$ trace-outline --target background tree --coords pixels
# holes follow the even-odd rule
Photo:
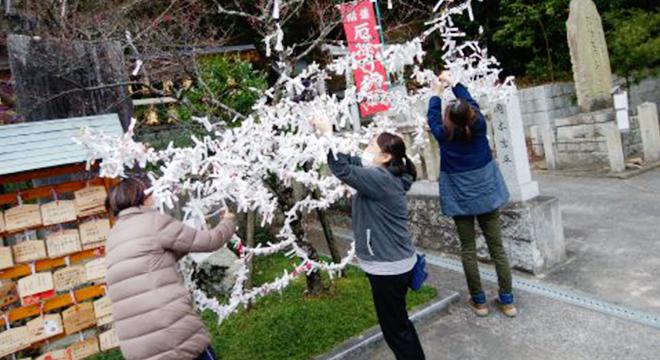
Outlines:
[[[607,38],[611,61],[613,65],[613,71],[626,79],[629,86],[648,76],[656,76],[660,71],[660,11],[650,12],[640,9],[632,9],[618,13],[607,13],[606,20],[610,27]]]

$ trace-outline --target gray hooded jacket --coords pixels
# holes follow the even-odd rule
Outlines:
[[[358,191],[352,200],[352,224],[356,247],[356,254],[359,259],[372,262],[393,262],[408,259],[416,254],[410,238],[407,225],[408,215],[406,194],[410,188],[413,180],[407,173],[398,178],[383,167],[363,167],[360,158],[349,156],[345,154],[334,155],[331,151],[328,155],[328,163],[333,174],[346,184]]]

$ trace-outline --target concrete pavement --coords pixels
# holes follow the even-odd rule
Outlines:
[[[477,318],[461,303],[450,306],[449,315],[439,316],[421,326],[417,329],[429,360],[476,360],[480,359],[497,360],[546,360],[566,359],[575,360],[626,360],[656,360],[660,351],[660,331],[655,329],[527,293],[516,292],[520,315],[514,319],[507,318],[491,307],[491,315],[486,318]],[[463,274],[431,266],[429,283],[437,287],[458,290],[467,298]],[[394,358],[386,344],[382,343],[350,359],[361,360],[393,360]],[[490,297],[495,297],[496,289],[493,283],[483,282]]]
[[[604,300],[646,311],[660,314],[660,282],[657,277],[660,272],[660,190],[660,168],[626,180],[609,178],[572,177],[548,175],[536,176],[543,194],[559,198],[563,217],[569,260],[563,265],[545,275],[545,281],[591,294]]]
[[[560,201],[569,255],[568,261],[539,278],[542,282],[583,293],[602,300],[655,314],[660,314],[660,283],[657,279],[660,270],[660,168],[626,180],[597,177],[575,177],[545,174],[534,176],[540,183],[542,194],[558,197]],[[520,314],[516,319],[509,319],[498,313],[493,305],[491,316],[477,319],[462,303],[452,305],[447,315],[437,317],[417,328],[428,359],[522,359],[649,360],[660,359],[660,330],[540,296],[518,291],[516,293]],[[430,284],[442,288],[459,292],[467,299],[465,280],[461,273],[431,266]],[[381,344],[353,359],[362,360],[389,360],[394,358],[386,344]],[[497,294],[495,284],[484,281],[484,285],[492,299]],[[517,277],[529,277],[519,273]]]

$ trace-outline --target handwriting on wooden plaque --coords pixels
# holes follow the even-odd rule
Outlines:
[[[4,215],[6,231],[8,232],[12,232],[42,225],[40,209],[39,205],[35,204],[24,204],[12,208],[6,211]]]
[[[41,205],[41,213],[43,225],[51,225],[74,221],[77,219],[77,213],[75,205],[72,200],[58,200],[60,201],[55,201]]]
[[[12,246],[13,255],[15,263],[21,263],[30,262],[38,260],[47,258],[46,248],[44,240],[26,240]]]
[[[4,217],[4,212],[2,211],[0,211],[0,233],[3,233],[5,230],[6,229]]]
[[[87,271],[86,281],[104,280],[107,270],[106,262],[104,257],[98,258],[85,263],[85,267]]]
[[[14,266],[12,251],[10,247],[6,247],[0,246],[0,270],[10,268]]]
[[[110,298],[106,296],[99,299],[94,302],[95,315],[97,319],[97,325],[100,326],[108,324],[113,322],[112,311],[112,304]]]
[[[99,335],[101,352],[102,351],[106,351],[115,348],[119,347],[119,340],[116,333],[114,329],[104,332]]]
[[[0,357],[3,357],[29,347],[31,345],[30,341],[30,337],[26,326],[22,326],[9,329],[0,333]]]
[[[62,312],[64,327],[67,335],[69,335],[96,325],[96,319],[92,302],[86,302],[74,305]]]
[[[60,314],[47,314],[42,317],[38,317],[28,322],[27,325],[28,331],[31,337],[31,342],[33,343],[41,341],[63,333],[64,330]]]
[[[53,277],[55,289],[60,292],[67,291],[74,289],[85,282],[86,276],[86,270],[84,266],[80,265],[75,265],[59,269],[53,273]]]
[[[75,204],[79,218],[80,217],[96,214],[105,211],[105,201],[107,194],[105,188],[102,186],[90,186],[74,192],[75,198]]]
[[[84,340],[76,343],[67,348],[66,351],[69,360],[81,360],[93,355],[99,353],[99,345],[97,336],[92,336]]]
[[[22,278],[18,280],[17,286],[22,305],[29,305],[37,303],[41,300],[55,296],[55,289],[52,274],[49,272],[43,272],[41,273],[36,273]]]
[[[66,349],[59,349],[57,350],[52,350],[38,357],[36,360],[69,360],[66,351]]]
[[[78,252],[82,250],[78,231],[74,229],[67,229],[62,231],[52,233],[48,235],[46,242],[49,258],[56,258]]]
[[[92,244],[106,241],[110,230],[110,221],[106,218],[101,219],[96,219],[85,222],[80,224],[79,228],[81,241],[83,245]]]
[[[0,306],[2,307],[18,302],[19,299],[17,290],[16,285],[13,281],[9,281],[4,283],[0,284]]]

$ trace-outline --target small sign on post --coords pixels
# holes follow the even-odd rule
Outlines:
[[[629,114],[629,108],[628,95],[627,91],[620,90],[615,92],[613,96],[614,102],[614,108],[616,112],[616,119],[619,130],[626,131],[630,129]]]

